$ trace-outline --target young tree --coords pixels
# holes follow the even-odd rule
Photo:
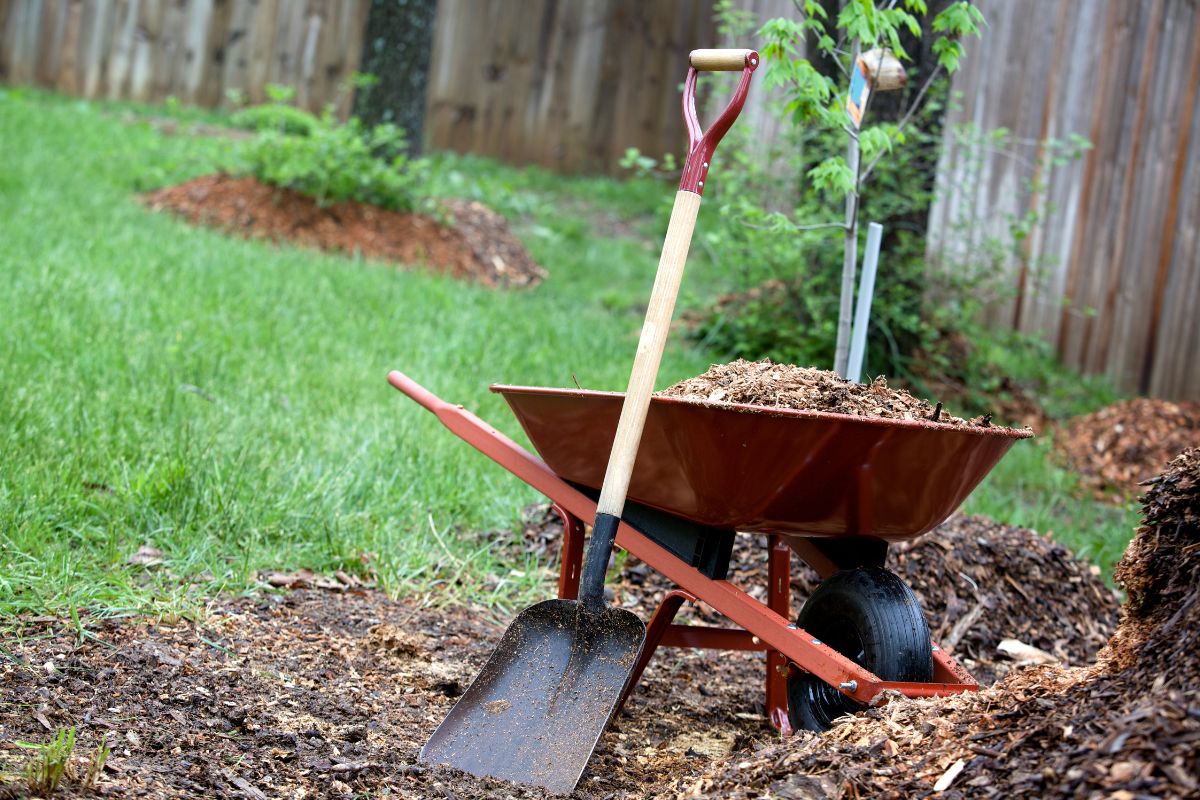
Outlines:
[[[796,231],[840,227],[843,232],[843,259],[840,307],[834,369],[844,376],[846,370],[857,258],[858,219],[861,194],[879,161],[904,143],[904,132],[937,79],[956,70],[963,53],[962,39],[969,35],[978,36],[984,20],[980,11],[965,0],[951,3],[934,16],[931,25],[935,38],[931,48],[938,62],[895,122],[867,123],[871,94],[861,108],[861,125],[848,115],[846,103],[854,73],[860,70],[861,56],[871,82],[877,83],[885,59],[912,60],[900,41],[903,30],[918,38],[923,35],[922,18],[928,16],[927,0],[847,0],[833,20],[819,0],[794,0],[800,19],[778,18],[768,21],[759,33],[768,41],[763,51],[768,63],[767,82],[785,92],[788,112],[801,124],[844,130],[847,154],[830,156],[811,168],[806,175],[818,190],[846,198],[843,221],[800,225],[788,220]],[[836,65],[841,81],[822,72],[804,54],[806,41],[816,48],[815,54]]]

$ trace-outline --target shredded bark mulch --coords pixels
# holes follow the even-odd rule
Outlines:
[[[493,288],[533,287],[547,276],[545,270],[536,263],[501,216],[477,201],[443,200],[443,210],[453,222],[449,227],[426,215],[387,210],[354,201],[341,202],[322,208],[314,199],[296,191],[268,186],[251,177],[210,175],[148,193],[144,200],[151,209],[169,211],[195,224],[206,225],[249,238],[258,238],[391,261],[407,265],[419,265]]]
[[[910,797],[939,793],[943,797],[1185,798],[1200,792],[1200,561],[1200,449],[1180,454],[1151,486],[1144,503],[1145,521],[1115,573],[1130,594],[1118,631],[1092,667],[1069,669],[1054,665],[1016,671],[979,694],[932,700],[895,700],[858,718],[846,718],[822,738],[807,734],[716,761],[700,776],[683,776],[655,796],[760,797],[767,791],[782,797]]]
[[[296,590],[286,594],[218,600],[204,620],[86,620],[82,638],[66,620],[23,619],[19,636],[6,637],[0,663],[0,773],[17,773],[30,754],[13,746],[15,740],[46,741],[57,727],[79,726],[75,776],[56,796],[273,798],[379,796],[416,797],[544,797],[543,793],[417,763],[419,748],[480,668],[507,623],[478,608],[427,609],[419,600],[393,601],[342,578],[325,583],[304,576],[280,585],[331,587],[339,591]],[[860,749],[848,760],[828,738],[805,736],[783,743],[765,723],[762,706],[763,660],[758,654],[668,650],[655,657],[623,715],[606,731],[574,797],[719,796],[742,780],[745,795],[763,796],[832,747],[815,785],[840,780],[838,771],[891,763],[889,750]],[[1086,663],[1111,631],[1117,601],[1085,565],[1037,534],[959,515],[888,560],[920,595],[935,631],[945,640],[958,629],[956,653],[985,681],[1014,668],[995,649],[1003,638],[1018,638],[1073,663]],[[615,602],[647,616],[669,586],[643,564],[629,558],[613,588]],[[543,509],[530,517],[522,535],[496,542],[514,553],[551,563],[562,528]],[[730,579],[763,595],[766,552],[762,538],[739,537]],[[90,754],[103,736],[114,749],[94,793],[78,787]],[[927,731],[941,725],[936,712],[906,705],[905,731]],[[770,776],[742,764],[758,764],[766,747],[791,760]],[[798,569],[793,604],[796,611],[817,577]],[[699,622],[725,624],[711,610],[687,607],[680,616]],[[874,722],[859,720],[835,729],[836,738]]]
[[[661,391],[660,395],[711,403],[732,403],[791,409],[804,409],[892,419],[936,421],[947,425],[988,427],[992,423],[989,415],[966,421],[943,410],[941,404],[934,405],[903,390],[889,387],[885,378],[881,375],[868,384],[856,384],[831,371],[774,363],[769,359],[753,362],[739,359],[730,363],[713,365],[704,374],[677,383]]]
[[[1186,448],[1200,446],[1200,402],[1177,402],[1145,398],[1133,398],[1071,420],[1057,438],[1057,448],[1065,459],[1100,496],[1122,501],[1135,496],[1141,491],[1141,484],[1152,477],[1163,464]]]
[[[201,621],[92,621],[82,642],[62,620],[27,620],[18,641],[5,641],[9,656],[0,662],[0,774],[18,775],[31,755],[14,741],[47,741],[55,728],[79,727],[74,774],[54,796],[290,798],[378,796],[425,798],[547,797],[546,793],[417,763],[419,749],[484,662],[504,629],[479,608],[431,609],[361,590],[339,593],[299,590],[284,595],[222,601]],[[629,705],[629,713],[607,730],[576,795],[587,798],[644,794],[663,774],[693,769],[699,752],[716,757],[765,732],[763,718],[755,712],[762,666],[752,655],[723,658],[699,652],[661,660],[647,671],[646,683]],[[94,793],[79,786],[91,755],[103,736],[113,749]],[[10,776],[6,791],[18,796],[19,779]]]

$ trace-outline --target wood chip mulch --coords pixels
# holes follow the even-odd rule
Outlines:
[[[803,409],[891,419],[934,421],[953,426],[989,426],[992,420],[986,416],[968,420],[951,415],[940,406],[918,398],[904,390],[890,387],[882,375],[865,384],[858,384],[842,378],[832,371],[774,363],[769,359],[753,362],[739,359],[730,363],[713,365],[703,374],[677,383],[661,391],[660,395],[710,403],[731,403],[790,409]]]
[[[856,718],[846,718],[824,737],[803,735],[789,742],[765,743],[751,753],[737,753],[711,764],[702,776],[680,776],[656,796],[749,798],[765,796],[816,798],[919,797],[936,793],[943,798],[1039,797],[1136,799],[1197,797],[1200,785],[1200,451],[1194,448],[1176,458],[1150,488],[1144,503],[1145,520],[1115,574],[1130,594],[1119,629],[1093,666],[1070,669],[1055,665],[1019,670],[979,694],[932,700],[897,700]]]
[[[206,176],[148,193],[144,198],[148,207],[177,214],[192,223],[214,227],[238,235],[385,260],[406,265],[421,266],[493,288],[533,287],[546,277],[546,271],[535,262],[503,217],[477,201],[442,200],[443,212],[454,223],[448,226],[426,215],[393,211],[349,200],[321,208],[313,198],[291,190],[268,186],[252,178],[219,174]]]
[[[1098,495],[1120,501],[1134,497],[1142,491],[1141,484],[1155,475],[1161,466],[1186,448],[1200,446],[1200,402],[1177,402],[1145,398],[1134,398],[1070,420],[1056,440],[1056,446],[1067,463],[1082,476]]]
[[[395,601],[342,580],[330,581],[339,591],[297,590],[281,595],[218,599],[203,620],[87,620],[81,639],[68,621],[46,618],[21,620],[20,634],[5,641],[0,669],[0,773],[16,774],[30,755],[13,741],[46,741],[56,727],[79,726],[75,773],[55,797],[356,797],[544,797],[542,793],[417,763],[419,748],[480,667],[507,622],[477,608],[428,609],[419,599]],[[1088,662],[1112,628],[1117,601],[1084,564],[1037,534],[960,516],[900,551],[890,562],[915,588],[942,640],[959,628],[957,654],[985,681],[1004,673],[1027,675],[998,654],[995,645],[1004,638],[1019,638],[1075,664]],[[763,661],[758,654],[667,650],[653,661],[627,708],[603,738],[574,797],[689,796],[695,786],[718,780],[714,762],[732,775],[753,776],[738,766],[772,747],[796,748],[802,740],[781,743],[762,718]],[[562,530],[544,510],[531,515],[521,537],[497,534],[496,546],[507,548],[520,564],[530,555],[549,565]],[[646,616],[669,587],[643,565],[629,558],[614,589],[617,602]],[[765,578],[765,544],[756,537],[740,537],[731,571],[736,583],[761,589]],[[78,779],[101,736],[114,748],[95,793],[80,789]],[[794,611],[815,584],[815,576],[800,570],[794,583]],[[936,715],[913,707],[905,724],[918,731],[939,723]],[[683,618],[720,625],[723,621],[702,607],[684,609]],[[851,769],[865,757],[858,752],[852,760],[834,760],[837,769]],[[760,796],[769,790],[762,776],[754,779]],[[872,761],[887,763],[888,754],[870,753]],[[807,747],[821,749],[825,740],[814,737]],[[286,584],[317,587],[317,580]]]

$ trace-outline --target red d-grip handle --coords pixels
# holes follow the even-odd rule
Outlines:
[[[679,189],[702,195],[712,156],[717,146],[734,122],[744,106],[752,76],[760,61],[758,53],[752,50],[697,50],[689,56],[690,67],[685,82],[683,101],[683,115],[689,138],[689,151],[683,168]],[[733,70],[742,68],[742,76],[732,98],[722,113],[707,131],[702,131],[696,111],[695,94],[698,72],[702,70]]]

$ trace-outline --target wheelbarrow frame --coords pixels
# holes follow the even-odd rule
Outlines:
[[[805,670],[859,703],[875,706],[894,692],[910,698],[949,695],[978,689],[978,683],[946,652],[933,642],[933,682],[885,681],[813,637],[790,620],[790,565],[793,552],[823,578],[854,564],[842,561],[836,548],[821,547],[816,540],[769,535],[767,603],[763,603],[729,581],[711,578],[623,520],[618,529],[616,543],[679,587],[668,593],[650,619],[644,649],[624,693],[627,698],[659,646],[766,652],[766,708],[772,725],[784,732],[791,732],[787,714],[786,683],[791,668]],[[397,370],[387,378],[394,387],[434,414],[453,433],[547,497],[565,524],[558,590],[559,598],[575,598],[578,588],[584,541],[584,520],[595,518],[596,501],[554,473],[542,460],[463,407],[446,402]],[[729,619],[737,628],[683,625],[672,622],[680,607],[687,601],[702,601]]]

